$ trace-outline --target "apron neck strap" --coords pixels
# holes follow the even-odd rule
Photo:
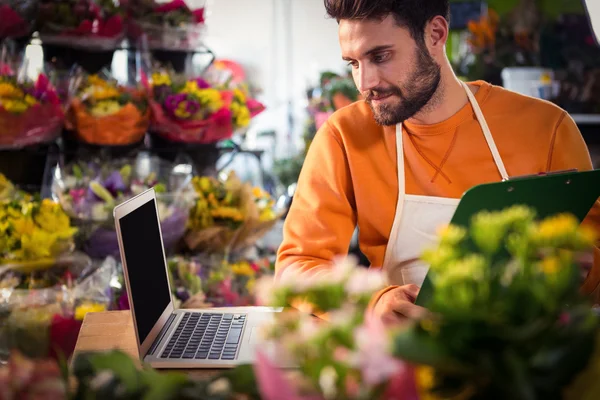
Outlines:
[[[509,177],[499,152],[478,102],[466,83],[461,81],[461,84],[465,90],[469,101],[474,111],[477,120],[480,125],[489,148],[497,168],[503,181],[509,180]],[[404,163],[403,146],[403,127],[401,123],[396,125],[396,132],[398,172],[398,176],[400,193],[405,193]]]
[[[480,125],[489,148],[503,181],[509,180],[509,177],[490,130],[484,117],[480,107],[474,95],[471,91],[466,83],[461,81],[463,87],[474,111],[477,119]]]

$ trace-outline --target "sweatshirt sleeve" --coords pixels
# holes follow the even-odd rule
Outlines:
[[[318,131],[310,147],[302,168],[290,209],[284,224],[283,241],[278,251],[276,266],[276,278],[280,277],[289,266],[299,267],[302,275],[306,274],[310,275],[324,273],[328,271],[332,261],[336,256],[347,254],[356,223],[355,203],[352,183],[345,150],[338,132],[327,121]]]
[[[579,171],[588,171],[593,169],[589,152],[586,144],[576,124],[570,116],[565,112],[559,120],[554,134],[552,147],[549,155],[548,166],[548,171],[558,171],[576,168]],[[586,295],[592,294],[598,287],[600,283],[600,242],[597,242],[595,252],[594,250],[593,264],[581,288],[582,292]],[[600,203],[598,199],[582,223],[595,229],[600,238]]]

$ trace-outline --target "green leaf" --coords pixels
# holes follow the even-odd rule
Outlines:
[[[171,372],[167,373],[159,373],[150,369],[141,375],[141,379],[147,389],[143,397],[144,400],[166,400],[178,398],[178,395],[181,390],[188,385],[191,384],[191,380],[184,374]]]
[[[89,361],[93,369],[97,373],[106,370],[112,372],[119,381],[125,388],[127,393],[133,393],[139,390],[140,383],[139,372],[131,357],[124,353],[119,351],[113,351],[106,353],[100,353],[94,354],[89,357]]]
[[[223,375],[232,385],[233,393],[242,393],[246,395],[251,399],[260,399],[260,394],[258,388],[258,383],[255,375],[253,366],[248,364],[239,366],[224,373]]]

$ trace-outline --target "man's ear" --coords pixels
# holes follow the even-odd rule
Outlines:
[[[440,16],[436,16],[430,20],[425,29],[424,41],[431,54],[435,54],[439,52],[445,52],[445,45],[448,39],[449,30],[449,26],[448,22],[444,17]]]

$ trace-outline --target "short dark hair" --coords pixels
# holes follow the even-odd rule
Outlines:
[[[338,22],[344,19],[352,20],[371,19],[385,19],[389,14],[393,15],[398,25],[408,28],[413,38],[418,42],[423,42],[424,38],[424,30],[427,23],[437,16],[443,16],[449,23],[450,15],[449,0],[324,0],[325,7],[328,14],[331,18],[335,18]]]

